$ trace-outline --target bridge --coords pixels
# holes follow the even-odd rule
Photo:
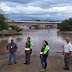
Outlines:
[[[61,22],[48,22],[36,21],[15,21],[11,22],[7,22],[9,25],[16,26],[20,27],[24,29],[25,26],[31,28],[33,27],[41,29],[46,28],[44,29],[48,28],[52,28],[57,27],[57,24],[61,24]]]

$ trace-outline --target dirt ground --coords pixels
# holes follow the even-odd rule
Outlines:
[[[2,56],[1,54],[0,59],[0,71],[32,71],[32,72],[36,71],[40,71],[42,69],[40,61],[40,57],[38,56],[33,56],[35,55],[31,56],[31,61],[29,65],[27,65],[23,64],[25,59],[24,56],[25,55],[19,56],[17,56],[17,64],[14,64],[13,59],[12,57],[12,61],[11,65],[8,65],[8,55],[5,56],[5,55]],[[64,66],[64,61],[62,57],[50,56],[47,58],[48,67],[47,65],[47,71],[62,71],[60,72],[64,71],[66,71],[61,68]],[[70,64],[70,71],[72,71],[72,61]]]

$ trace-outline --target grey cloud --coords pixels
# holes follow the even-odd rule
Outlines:
[[[70,6],[72,7],[72,0],[0,0],[0,2],[6,2],[7,5],[11,7],[15,7],[16,5],[20,4],[25,7],[31,6],[36,7],[42,8],[43,9],[47,9],[55,7],[59,7]],[[26,16],[30,17],[28,16],[33,17],[39,17],[46,18],[44,17],[49,18],[54,18],[58,19],[58,18],[62,19],[72,17],[72,13],[68,13],[54,12],[43,12],[41,11],[39,12],[35,11],[37,12],[32,12],[32,14],[23,14],[26,18]],[[12,14],[13,14],[13,13],[12,12]],[[16,15],[16,14],[15,13],[15,15]],[[21,14],[20,13],[20,15],[21,15]]]
[[[25,4],[26,3],[30,3],[34,1],[35,0],[0,0],[0,2],[13,2]]]
[[[59,5],[61,6],[61,3],[63,5],[70,4],[71,3],[72,5],[72,0],[0,0],[2,2],[12,2],[24,4],[24,6],[30,6],[28,5],[39,7],[44,8],[48,8]]]

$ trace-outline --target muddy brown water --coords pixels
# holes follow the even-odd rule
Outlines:
[[[63,43],[64,45],[65,39],[66,37],[70,37],[71,43],[72,41],[72,32],[57,32],[57,29],[53,28],[55,29],[42,29],[40,30],[36,29],[30,30],[26,30],[22,32],[23,34],[24,35],[15,36],[11,37],[13,36],[5,37],[0,38],[0,54],[5,54],[9,52],[6,50],[6,46],[10,41],[11,38],[13,38],[15,43],[18,45],[17,55],[23,55],[24,53],[25,44],[27,40],[27,37],[31,37],[31,41],[33,42],[33,54],[35,55],[39,55],[39,53],[41,49],[43,44],[43,40],[47,40],[49,44],[50,50],[50,55],[62,55],[63,47]]]

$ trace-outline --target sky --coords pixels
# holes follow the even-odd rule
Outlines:
[[[0,0],[0,8],[5,12],[5,16],[9,19],[18,20],[34,20],[38,19],[43,20],[62,20],[67,19],[71,17],[72,17],[72,0]]]

